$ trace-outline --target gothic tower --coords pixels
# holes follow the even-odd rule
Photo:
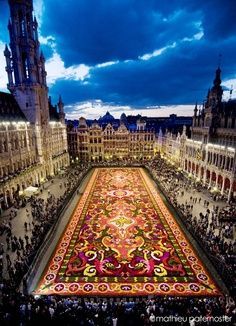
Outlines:
[[[193,123],[193,127],[196,127],[197,125],[197,112],[198,114],[197,102],[196,102],[194,110]]]
[[[57,106],[58,104],[59,114],[59,118],[62,123],[65,123],[65,118],[64,107],[64,103],[62,102],[62,98],[60,94],[59,99]]]
[[[41,163],[48,157],[48,150],[45,145],[48,141],[43,138],[47,137],[47,131],[49,123],[48,89],[46,83],[45,59],[40,49],[37,30],[38,26],[36,19],[33,15],[33,5],[32,0],[9,0],[10,14],[10,18],[8,26],[10,38],[10,49],[6,46],[4,53],[6,60],[6,69],[8,76],[8,88],[14,96],[29,122],[35,125],[37,148]]]
[[[219,67],[218,67],[216,71],[216,73],[214,81],[213,86],[208,92],[207,99],[205,105],[205,118],[204,125],[205,127],[209,127],[209,129],[210,133],[213,137],[216,132],[217,127],[219,127],[220,111],[221,104],[223,91],[221,84],[221,71]]]

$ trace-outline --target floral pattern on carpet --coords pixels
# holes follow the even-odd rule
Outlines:
[[[147,295],[151,294],[162,295],[220,295],[220,292],[205,268],[173,216],[168,209],[151,179],[142,168],[96,168],[94,172],[52,256],[34,293],[36,294],[91,295]]]

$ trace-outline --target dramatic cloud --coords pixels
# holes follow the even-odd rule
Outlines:
[[[135,107],[117,105],[114,103],[105,103],[100,100],[94,100],[92,101],[88,101],[72,104],[74,105],[69,105],[65,107],[65,111],[67,114],[67,119],[74,120],[74,119],[78,120],[81,116],[84,117],[88,117],[91,119],[97,119],[102,116],[108,111],[116,118],[120,118],[121,112],[127,115],[135,115],[140,114],[143,116],[161,117],[168,116],[177,112],[179,116],[188,116],[190,111],[192,111],[192,107],[188,105],[168,106],[149,107],[145,107],[133,108]]]
[[[224,98],[236,97],[236,22],[235,18],[236,6],[235,0],[198,0],[174,0],[170,1],[142,0],[76,0],[59,1],[51,0],[34,0],[34,12],[38,20],[40,40],[46,59],[46,67],[48,74],[48,83],[51,95],[55,101],[60,93],[67,106],[68,115],[92,115],[96,112],[97,117],[109,109],[118,117],[121,111],[132,112],[136,109],[143,114],[162,115],[159,106],[168,115],[174,112],[178,114],[192,114],[192,107],[197,100],[200,105],[206,96],[208,88],[212,86],[215,71],[219,63],[219,54],[221,54],[222,83],[225,89]],[[7,24],[9,13],[7,0],[0,0],[0,53],[4,48],[4,43],[8,42]],[[0,54],[0,88],[4,89],[6,83],[5,62],[4,57]]]

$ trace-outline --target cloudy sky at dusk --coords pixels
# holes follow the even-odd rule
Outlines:
[[[194,102],[202,103],[211,84],[221,55],[222,83],[225,89],[224,96],[228,100],[231,86],[234,88],[232,96],[236,98],[236,0],[173,0],[169,1],[145,0],[34,0],[34,11],[39,23],[40,42],[45,55],[49,90],[53,100],[57,100],[59,93],[63,98],[68,118],[89,117],[98,117],[108,110],[117,118],[123,112],[130,114],[138,113],[151,116],[167,116],[171,113],[182,115],[192,115]],[[9,11],[7,0],[0,0],[0,90],[5,91],[7,82],[3,52],[5,44],[9,42],[7,26]]]

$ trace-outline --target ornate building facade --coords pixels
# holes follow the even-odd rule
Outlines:
[[[19,192],[24,190],[27,186],[34,185],[38,185],[50,176],[54,175],[62,168],[68,165],[69,161],[64,109],[64,105],[60,96],[57,106],[53,106],[48,95],[48,88],[46,82],[45,60],[43,54],[40,50],[37,31],[37,22],[33,15],[33,5],[32,0],[9,0],[10,12],[10,18],[8,26],[10,38],[10,50],[7,45],[4,52],[6,59],[6,70],[8,77],[8,88],[11,94],[0,92],[0,203],[3,208],[7,207],[14,201],[14,197],[19,196]]]
[[[121,120],[118,126],[112,126],[112,119],[105,124],[103,119],[99,119],[99,121],[95,121],[89,126],[84,118],[80,118],[78,127],[71,126],[69,125],[67,130],[68,134],[68,146],[70,155],[72,160],[76,160],[81,162],[85,161],[94,162],[102,161],[125,160],[135,159],[136,160],[148,159],[152,158],[155,152],[155,134],[154,130],[147,130],[145,122],[146,121],[138,120],[135,129],[129,130],[121,118]],[[105,117],[109,115],[108,112]]]
[[[176,138],[170,134],[165,135],[162,140],[162,150],[169,158],[173,159],[173,152],[178,148],[179,155],[175,156],[177,165],[180,167],[192,178],[206,186],[212,191],[216,193],[220,193],[227,196],[228,200],[236,196],[236,122],[236,100],[230,100],[226,102],[222,100],[223,90],[221,84],[221,71],[218,67],[212,88],[208,92],[206,100],[201,108],[195,106],[193,120],[193,124],[191,130],[191,138],[187,138],[185,132],[180,136]]]

